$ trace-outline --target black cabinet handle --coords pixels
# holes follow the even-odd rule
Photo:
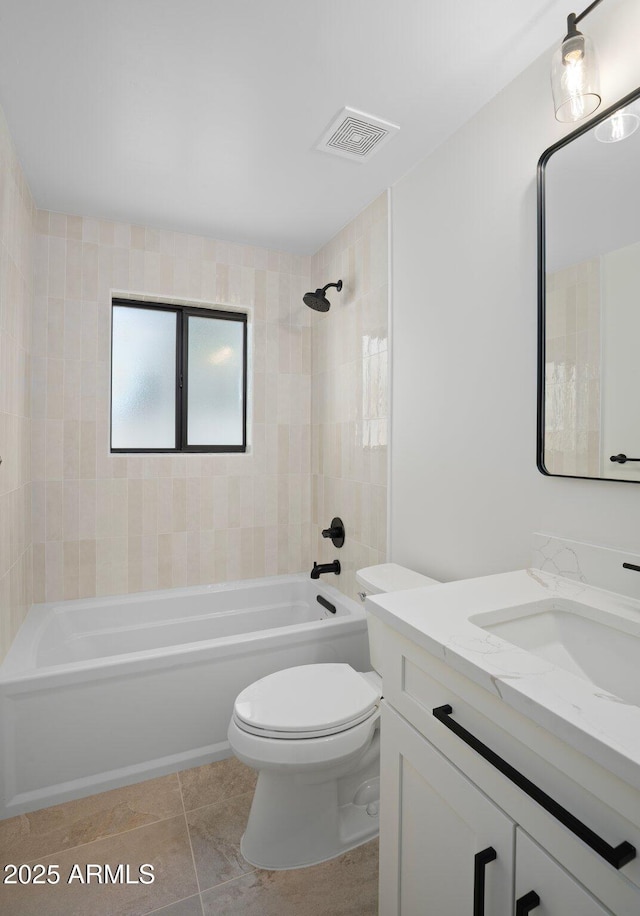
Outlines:
[[[531,911],[539,906],[541,902],[538,894],[534,891],[530,891],[530,892],[516,901],[516,911],[515,916],[527,916]]]
[[[484,916],[485,912],[485,873],[486,865],[497,859],[497,853],[493,847],[489,847],[475,854],[474,861],[474,893],[473,916]]]
[[[614,848],[561,805],[463,727],[451,718],[453,711],[449,704],[432,709],[432,714],[443,724],[491,764],[554,817],[615,868],[619,869],[634,859],[636,855],[636,849],[630,842],[624,841]]]

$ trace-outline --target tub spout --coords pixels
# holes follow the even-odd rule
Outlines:
[[[332,573],[339,575],[341,571],[341,568],[339,560],[334,560],[333,562],[325,564],[317,564],[316,561],[310,574],[312,579],[318,579],[321,574]]]

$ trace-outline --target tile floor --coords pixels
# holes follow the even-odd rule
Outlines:
[[[164,916],[373,916],[377,913],[377,842],[372,842],[327,863],[304,869],[281,872],[256,870],[243,859],[239,846],[255,786],[255,773],[233,758],[86,798],[0,822],[0,868],[5,878],[5,864],[59,865],[60,882],[50,885],[0,885],[0,913],[6,916],[142,916],[152,913]],[[68,882],[74,864],[83,867],[88,864],[130,865],[130,880],[138,879],[138,867],[144,863],[154,864],[154,884],[83,884],[78,878]]]

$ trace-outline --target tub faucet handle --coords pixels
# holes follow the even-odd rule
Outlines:
[[[331,538],[334,547],[339,548],[343,546],[345,539],[345,529],[342,520],[338,517],[334,517],[331,522],[331,526],[323,530],[322,531],[322,538]]]

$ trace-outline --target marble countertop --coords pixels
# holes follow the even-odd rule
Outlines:
[[[640,789],[640,708],[601,688],[588,680],[484,630],[469,620],[481,614],[488,620],[506,610],[539,603],[541,610],[549,608],[549,600],[563,603],[577,602],[588,607],[588,616],[593,620],[607,623],[640,640],[640,601],[536,569],[514,572],[454,582],[367,598],[367,610],[397,631],[485,689],[498,696],[507,704],[636,788]]]

